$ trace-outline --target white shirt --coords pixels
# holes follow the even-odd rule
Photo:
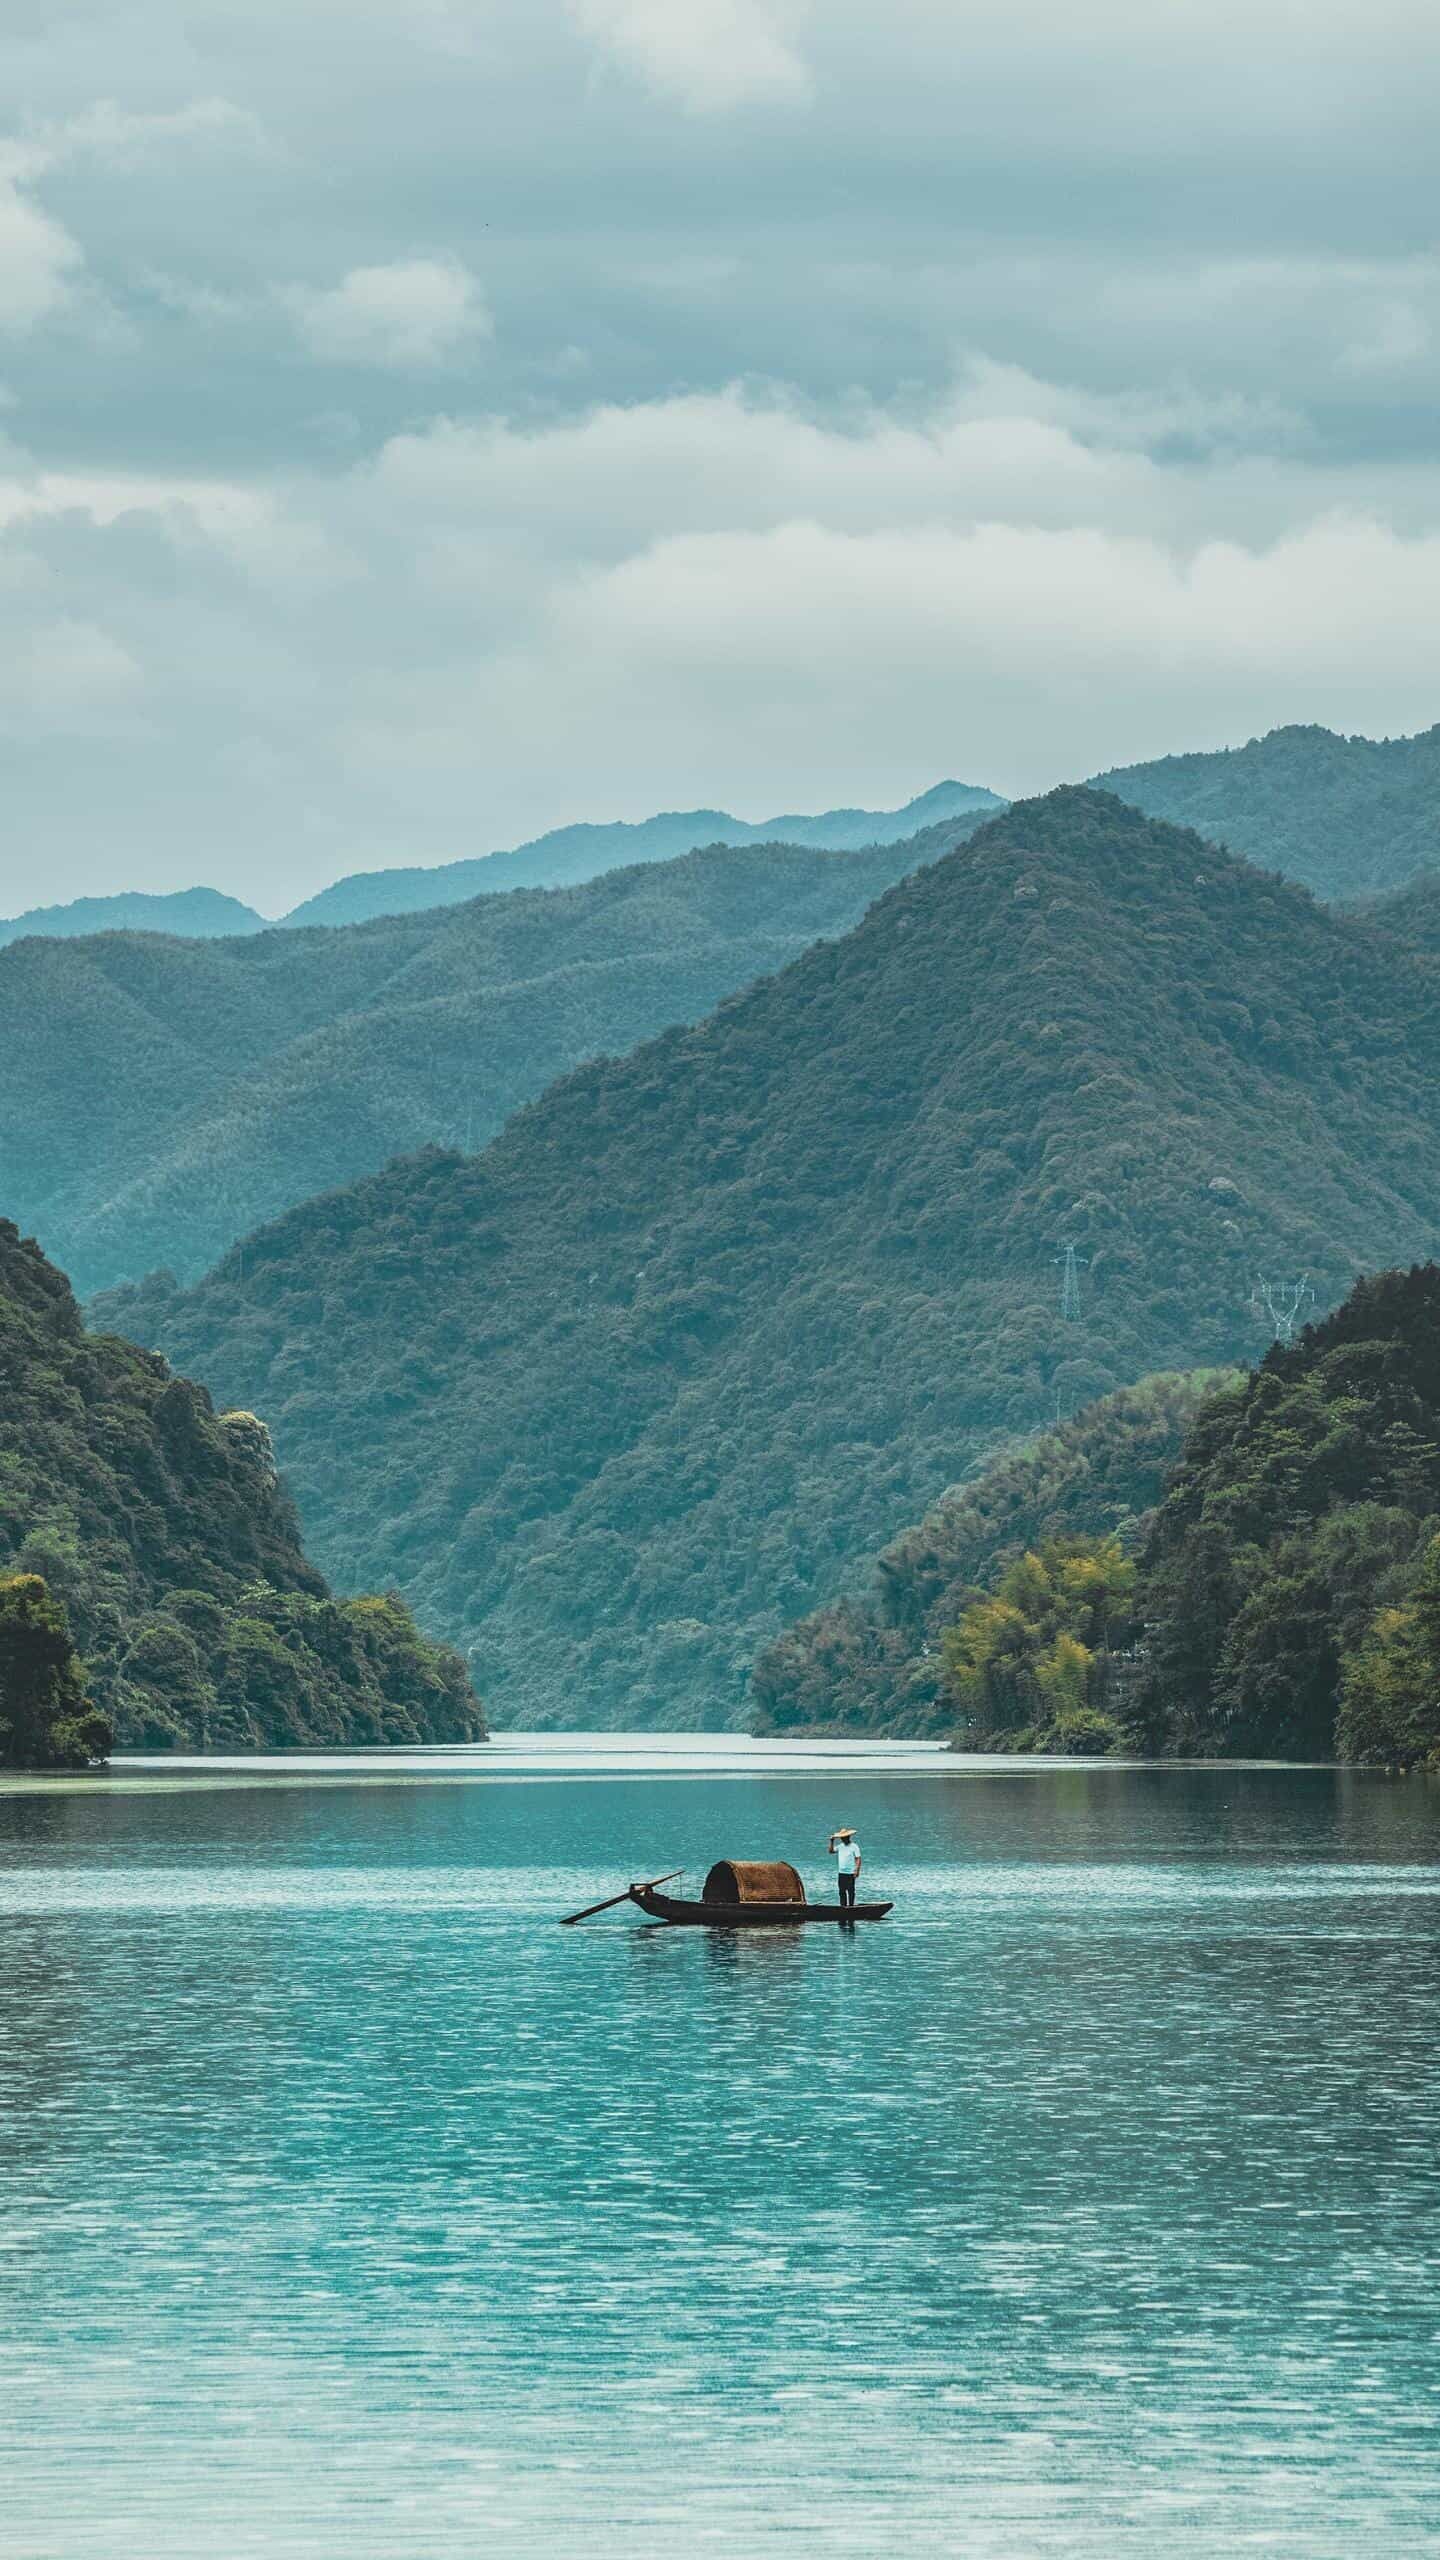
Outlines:
[[[860,1862],[860,1845],[857,1839],[837,1841],[834,1851],[837,1862],[837,1870],[840,1875],[854,1875],[858,1870]]]

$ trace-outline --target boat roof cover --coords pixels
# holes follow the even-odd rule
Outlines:
[[[805,1886],[796,1868],[787,1861],[749,1861],[721,1860],[712,1866],[706,1877],[702,1895],[706,1902],[735,1903],[773,1902],[778,1903],[805,1903]]]

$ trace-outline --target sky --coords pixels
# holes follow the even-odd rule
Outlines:
[[[0,913],[105,890],[215,884],[275,914],[344,871],[471,856],[569,821],[715,804],[747,817],[845,803],[893,806],[945,775],[1015,794],[1164,752],[1237,743],[1288,720],[1394,735],[1440,720],[1440,196],[1440,16],[1428,0],[830,0],[7,0],[0,40],[0,438],[0,746],[7,808]]]

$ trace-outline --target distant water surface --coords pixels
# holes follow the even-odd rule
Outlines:
[[[1224,2560],[1440,2554],[1440,1787],[1362,1773],[957,1761],[923,1748],[751,1745],[732,1737],[506,1738],[486,1750],[120,1764],[104,1779],[8,1782],[0,1791],[0,2542],[9,2560],[566,2560],[658,2551],[911,2560]],[[568,1932],[556,1917],[636,1876],[683,1864],[692,1891],[716,1855],[791,1856],[826,1893],[825,1835],[844,1820],[863,1833],[867,1885],[897,1901],[879,1928],[738,1935],[654,1929],[625,1909]]]

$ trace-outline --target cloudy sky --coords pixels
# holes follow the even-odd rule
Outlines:
[[[568,820],[718,803],[741,813],[902,799],[945,774],[1014,792],[1165,750],[1235,742],[1284,720],[1396,734],[1440,719],[1440,217],[1432,163],[1440,106],[1440,20],[1429,0],[751,0],[9,0],[0,34],[0,92],[14,109],[0,152],[0,707],[7,805],[0,913],[97,889],[216,883],[276,912],[343,870],[481,852]]]

